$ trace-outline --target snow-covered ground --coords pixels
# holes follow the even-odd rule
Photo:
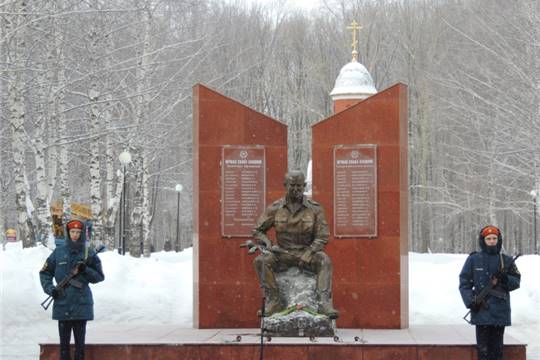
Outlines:
[[[129,256],[120,256],[115,251],[101,254],[106,280],[92,287],[96,304],[95,309],[96,319],[89,327],[99,324],[112,326],[128,322],[133,326],[139,324],[173,324],[188,328],[192,326],[192,253],[190,249],[180,253],[168,252],[153,253],[151,258],[136,259]],[[38,359],[39,353],[38,342],[57,337],[57,322],[51,320],[51,309],[44,311],[39,305],[45,296],[40,287],[38,272],[51,250],[41,246],[23,250],[20,243],[8,244],[6,251],[0,251],[0,359]],[[411,253],[409,258],[410,266],[410,325],[423,324],[463,324],[462,317],[465,313],[458,290],[458,274],[467,255],[431,254]],[[521,288],[512,293],[513,325],[506,330],[514,337],[529,344],[527,358],[540,360],[540,280],[540,256],[522,256],[517,263],[522,275]]]

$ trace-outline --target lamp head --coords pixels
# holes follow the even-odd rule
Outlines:
[[[127,151],[123,151],[119,156],[119,161],[120,161],[122,165],[126,166],[130,163],[132,159],[131,154]]]

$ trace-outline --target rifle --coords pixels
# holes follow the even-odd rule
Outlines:
[[[55,290],[60,291],[64,289],[68,284],[70,284],[75,287],[80,288],[82,287],[82,284],[74,279],[75,276],[79,274],[79,265],[77,264],[73,268],[68,275],[67,275],[55,286]],[[45,310],[49,309],[48,308],[54,300],[51,294],[40,304]],[[96,254],[101,252],[105,250],[106,246],[102,245],[96,250]],[[88,258],[83,259],[85,264],[88,265]]]
[[[488,285],[481,290],[476,297],[475,303],[480,304],[479,309],[486,305],[486,298],[490,295],[497,296],[499,292],[494,288],[500,283],[493,284],[491,280]],[[507,273],[514,264],[517,259],[522,255],[518,254],[511,260],[509,265],[505,269],[503,263],[501,267],[500,273]],[[470,308],[463,318],[467,323],[471,324],[471,321],[467,318],[471,313]],[[501,259],[502,261],[502,254]]]
[[[252,255],[253,254],[258,250],[262,253],[272,252],[275,253],[281,253],[285,254],[289,253],[288,251],[276,245],[272,245],[269,249],[266,245],[262,244],[255,243],[251,240],[247,240],[246,242],[240,245],[240,248],[244,248],[244,247],[248,248],[248,254]]]

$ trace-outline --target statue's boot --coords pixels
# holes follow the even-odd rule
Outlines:
[[[339,311],[333,308],[331,295],[329,291],[320,291],[322,292],[318,292],[319,304],[318,309],[318,313],[321,314],[325,315],[332,319],[337,319],[339,316]]]
[[[279,299],[279,293],[277,289],[268,289],[266,296],[265,307],[265,317],[267,317],[284,310],[284,308]],[[258,309],[257,316],[261,317],[262,313],[260,309],[259,311]]]

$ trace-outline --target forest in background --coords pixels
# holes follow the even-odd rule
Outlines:
[[[201,0],[8,0],[0,3],[0,235],[8,227],[16,227],[25,248],[49,238],[51,232],[50,203],[56,201],[90,203],[97,240],[115,248],[118,244],[118,215],[124,172],[117,155],[128,149],[133,160],[126,168],[129,252],[134,256],[149,256],[151,247],[161,251],[166,240],[175,242],[177,221],[175,184],[182,184],[180,221],[181,249],[190,246],[192,229],[191,88],[199,82],[289,125],[289,167],[305,169],[310,158],[311,125],[333,113],[330,92],[341,67],[350,61],[351,34],[346,28],[354,19],[364,27],[359,33],[359,60],[369,70],[379,91],[400,82],[409,86],[410,250],[421,252],[468,252],[475,249],[477,233],[488,222],[503,227],[507,252],[535,253],[536,199],[530,191],[540,192],[540,2],[533,0],[358,0],[322,1],[321,6],[309,11],[291,10],[283,0],[267,5]]]

